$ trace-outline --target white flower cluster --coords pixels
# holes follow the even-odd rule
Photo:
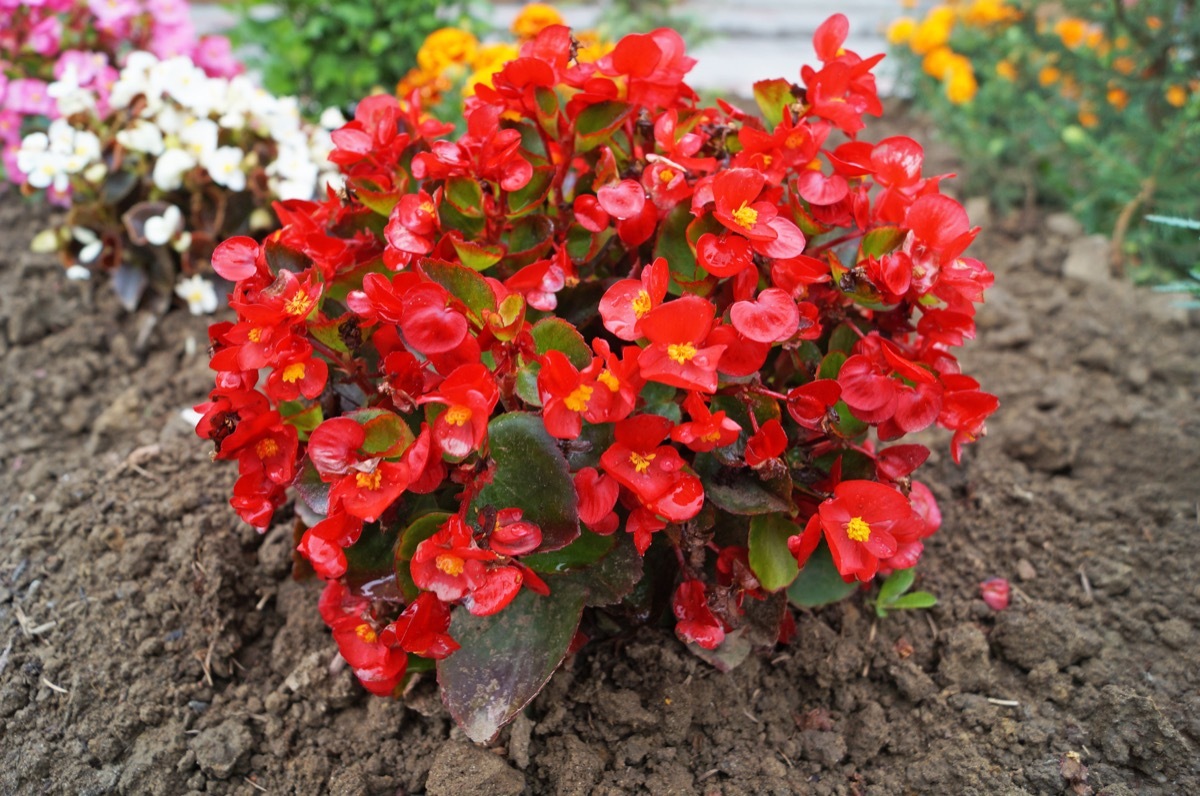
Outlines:
[[[77,130],[62,118],[50,123],[47,132],[36,132],[26,136],[17,155],[18,168],[27,175],[27,180],[32,187],[40,189],[51,188],[61,194],[68,189],[71,175],[81,173],[101,158],[101,141],[96,135],[86,130]]]
[[[128,110],[139,96],[145,99],[137,118],[115,135],[118,143],[127,151],[140,152],[155,158],[151,178],[158,189],[168,192],[182,187],[184,175],[201,166],[215,183],[237,192],[245,189],[247,172],[254,164],[251,154],[236,146],[219,144],[222,137],[246,141],[256,138],[274,140],[278,149],[277,157],[265,166],[271,192],[281,199],[306,199],[323,196],[326,184],[340,179],[326,157],[333,148],[328,129],[303,123],[295,97],[275,97],[244,76],[231,78],[211,77],[184,55],[162,60],[147,52],[130,53],[108,99],[109,110]],[[70,143],[62,129],[71,130],[67,121],[56,121],[49,135],[35,133],[25,138],[19,151],[19,166],[33,187],[65,191],[72,176],[95,164],[102,164],[99,138],[90,132],[78,131]],[[69,83],[74,79],[66,73],[54,92],[70,102],[72,112],[91,110]],[[64,142],[72,144],[67,152]]]

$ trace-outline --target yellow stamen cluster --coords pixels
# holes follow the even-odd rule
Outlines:
[[[847,535],[852,541],[864,543],[870,539],[871,533],[870,525],[860,517],[853,517],[846,526],[846,531]]]
[[[289,315],[298,317],[307,315],[313,307],[313,301],[304,290],[301,289],[290,299],[285,303],[285,310]]]
[[[591,397],[594,391],[594,387],[587,385],[580,385],[564,399],[564,403],[568,409],[574,412],[582,412],[587,408],[587,404]]]
[[[435,564],[438,570],[452,577],[461,575],[465,566],[465,561],[461,558],[450,553],[442,553],[437,556],[435,560]]]
[[[445,420],[452,425],[461,427],[471,419],[472,415],[470,408],[460,405],[455,405],[445,412]]]
[[[732,214],[735,222],[743,228],[748,230],[752,229],[757,222],[758,218],[758,212],[753,208],[748,206],[747,202],[743,201],[742,203]]]
[[[276,441],[272,438],[264,438],[257,443],[255,447],[255,451],[259,458],[264,460],[279,453],[279,447]]]
[[[284,382],[289,383],[294,383],[303,379],[306,371],[306,367],[304,363],[300,362],[296,362],[288,365],[284,368],[281,377]]]
[[[634,466],[636,472],[640,474],[646,473],[650,466],[651,461],[656,458],[656,454],[652,454],[642,455],[635,452],[630,454],[630,461]]]
[[[375,631],[370,625],[365,623],[358,625],[355,629],[356,635],[363,641],[368,644],[373,644],[377,642],[378,637]]]
[[[602,383],[612,392],[619,392],[621,385],[619,379],[608,370],[606,369],[597,376],[597,380]]]
[[[647,291],[641,290],[633,300],[631,304],[635,317],[639,319],[643,317],[653,309],[653,302]]]
[[[361,489],[365,489],[370,491],[374,491],[380,488],[382,480],[382,474],[378,469],[370,473],[357,473],[355,480],[356,486]]]
[[[690,361],[695,357],[697,350],[693,344],[689,343],[684,343],[680,344],[670,344],[667,351],[669,358],[681,365]]]

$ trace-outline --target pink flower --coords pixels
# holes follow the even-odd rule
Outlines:
[[[46,57],[53,56],[58,50],[62,34],[62,24],[57,16],[50,16],[40,20],[30,31],[26,43],[39,55]]]
[[[95,15],[97,23],[102,27],[109,28],[125,22],[131,17],[139,13],[140,9],[136,0],[88,0],[87,4],[90,11]]]
[[[33,115],[52,116],[56,108],[54,102],[47,92],[47,83],[38,79],[24,78],[10,81],[5,101],[7,109],[26,116]]]
[[[243,65],[234,57],[229,39],[223,36],[204,36],[196,45],[192,53],[192,60],[210,76],[215,77],[233,77],[243,72]]]

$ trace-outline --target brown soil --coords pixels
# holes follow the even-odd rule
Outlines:
[[[966,363],[1004,402],[986,438],[959,469],[947,460],[945,436],[924,475],[942,504],[946,523],[922,562],[920,585],[940,596],[937,608],[876,621],[864,595],[827,609],[799,613],[796,643],[723,676],[693,657],[665,631],[648,629],[577,654],[492,749],[475,748],[456,731],[427,680],[403,703],[368,697],[342,666],[315,609],[317,584],[290,581],[290,531],[285,521],[261,538],[237,521],[226,500],[235,472],[214,464],[177,413],[207,392],[204,321],[176,311],[151,330],[144,315],[125,315],[101,285],[90,300],[51,260],[24,252],[45,216],[9,199],[0,206],[0,473],[0,793],[557,794],[1192,794],[1200,792],[1200,666],[1197,485],[1200,474],[1200,332],[1165,299],[1097,276],[1094,283],[1062,278],[1061,267],[1079,231],[1063,216],[1023,226],[995,223],[975,249],[999,274]],[[978,598],[980,580],[1006,576],[1015,584],[1012,608],[996,614]]]

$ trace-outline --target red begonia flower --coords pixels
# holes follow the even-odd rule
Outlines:
[[[541,545],[543,536],[541,530],[537,524],[522,519],[524,513],[518,508],[507,508],[498,510],[495,525],[488,537],[488,547],[501,555],[512,557],[530,553]]]
[[[450,373],[435,392],[420,399],[421,403],[438,403],[446,405],[447,409],[437,416],[433,424],[433,438],[440,450],[453,459],[460,460],[481,449],[487,437],[487,428],[491,414],[499,399],[499,391],[491,371],[483,364],[475,363],[460,366]]]
[[[837,380],[831,379],[820,379],[792,389],[787,396],[787,408],[789,413],[796,422],[803,427],[812,430],[821,430],[823,421],[827,418],[829,410],[837,403],[841,395],[841,388]]]
[[[769,288],[762,291],[755,301],[739,301],[734,303],[730,309],[730,316],[734,328],[748,339],[763,343],[774,343],[789,340],[798,330],[800,319],[800,313],[796,303],[786,291],[775,288]]]
[[[695,643],[706,649],[713,650],[720,646],[725,637],[725,629],[709,607],[704,582],[692,579],[683,581],[676,590],[672,600],[673,612],[677,620],[676,633],[679,638],[686,643]]]
[[[688,294],[660,306],[646,315],[641,324],[642,331],[652,344],[642,350],[638,360],[642,378],[681,388],[713,393],[717,386],[717,366],[726,346],[720,345],[704,347],[704,342],[713,324],[715,309],[712,303],[695,295]]]
[[[461,647],[448,633],[451,618],[449,608],[431,592],[422,592],[402,613],[398,618],[379,634],[383,642],[397,646],[407,652],[427,658],[441,660]]]
[[[752,467],[757,467],[763,463],[781,456],[787,447],[788,440],[779,420],[772,418],[764,423],[748,440],[745,449],[745,459],[747,464]]]
[[[685,445],[693,451],[704,452],[731,444],[740,437],[741,427],[722,411],[712,413],[700,394],[691,392],[682,404],[693,420],[675,427],[671,432],[671,439]]]
[[[808,522],[802,535],[789,538],[789,547],[802,567],[815,547],[822,533],[828,544],[837,570],[844,580],[870,581],[878,571],[880,559],[887,559],[896,553],[899,543],[914,540],[920,527],[909,501],[892,487],[872,481],[853,480],[840,482],[835,488],[833,497],[822,502],[818,511]]]
[[[622,340],[633,341],[641,338],[641,322],[644,317],[661,304],[666,294],[670,277],[666,260],[660,257],[642,271],[640,280],[624,279],[613,284],[602,297],[599,308],[605,328]]]
[[[579,498],[578,511],[581,522],[594,532],[603,535],[608,535],[614,532],[619,524],[619,519],[614,510],[620,491],[620,484],[610,476],[603,474],[591,467],[586,467],[576,473],[573,480]]]

